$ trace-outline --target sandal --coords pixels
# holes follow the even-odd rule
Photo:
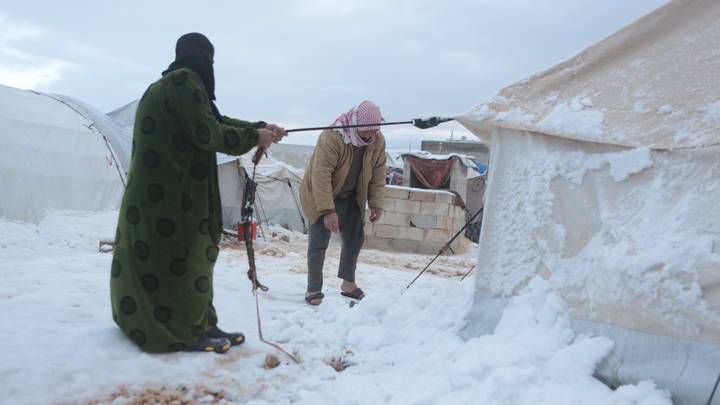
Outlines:
[[[351,292],[346,292],[348,291],[341,290],[341,295],[350,298],[360,300],[365,297],[364,296],[364,292],[359,288],[357,288]]]
[[[229,340],[232,346],[236,346],[242,344],[245,340],[245,336],[241,333],[229,333],[222,330],[218,326],[214,326],[208,329],[206,333],[208,337],[213,338],[225,338]]]
[[[321,292],[315,292],[305,296],[305,298],[306,302],[311,305],[318,305],[322,302],[315,303],[311,302],[318,299],[322,300],[324,298],[324,294]]]
[[[209,337],[207,333],[203,333],[198,339],[190,348],[186,349],[186,351],[213,352],[220,354],[223,354],[227,352],[231,346],[230,340],[224,337],[218,338]]]

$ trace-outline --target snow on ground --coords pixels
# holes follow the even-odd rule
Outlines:
[[[536,280],[512,300],[494,334],[464,341],[458,337],[472,300],[473,281],[458,282],[460,276],[472,266],[475,249],[460,257],[441,257],[414,286],[403,294],[404,287],[430,259],[426,256],[363,250],[358,269],[358,281],[368,296],[353,308],[337,293],[339,284],[334,275],[339,255],[337,243],[332,243],[326,262],[326,299],[318,308],[304,304],[306,237],[280,228],[266,229],[269,241],[256,243],[259,277],[271,290],[260,297],[265,338],[278,342],[301,359],[298,366],[257,339],[254,302],[246,276],[247,264],[242,245],[225,244],[215,269],[215,301],[222,328],[244,331],[249,341],[225,354],[187,353],[152,355],[139,352],[112,322],[109,301],[109,274],[111,255],[97,252],[99,239],[112,239],[117,212],[95,214],[54,212],[37,225],[15,223],[0,219],[0,312],[6,330],[0,335],[0,404],[87,403],[91,404],[172,403],[323,404],[327,403],[404,404],[669,404],[669,395],[648,382],[611,390],[592,377],[595,365],[612,349],[612,342],[604,337],[577,336],[570,330],[566,306],[543,280]],[[275,353],[282,362],[276,369],[266,369],[264,360],[268,353]]]

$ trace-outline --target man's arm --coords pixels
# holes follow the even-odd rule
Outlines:
[[[332,185],[332,175],[337,165],[340,151],[338,143],[334,141],[331,137],[338,136],[331,131],[323,131],[318,139],[313,161],[311,183],[313,192],[312,196],[314,200],[317,211],[322,215],[334,212],[335,208]]]
[[[368,205],[371,209],[375,208],[381,210],[384,206],[384,195],[386,171],[385,167],[386,165],[386,155],[384,138],[379,137],[377,141],[381,142],[379,154],[381,154],[373,160],[372,175],[369,183],[368,192]]]

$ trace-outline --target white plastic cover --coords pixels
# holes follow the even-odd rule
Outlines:
[[[0,183],[0,216],[16,220],[39,221],[48,209],[98,210],[117,208],[123,192],[122,170],[106,141],[92,122],[65,104],[46,95],[0,85]]]

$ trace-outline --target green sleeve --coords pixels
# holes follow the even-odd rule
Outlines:
[[[265,128],[267,125],[267,123],[263,121],[253,122],[246,121],[225,116],[222,116],[222,123],[233,126],[237,127],[246,128]]]
[[[193,144],[199,148],[207,151],[224,153],[230,155],[242,155],[258,144],[258,131],[254,128],[233,126],[218,120],[215,116],[209,103],[205,87],[197,74],[188,70],[179,70],[173,73],[173,77],[170,86],[170,91],[177,114],[182,127]]]

